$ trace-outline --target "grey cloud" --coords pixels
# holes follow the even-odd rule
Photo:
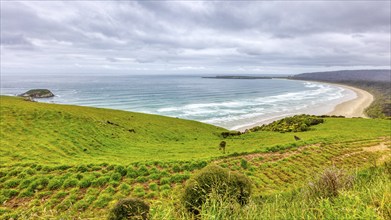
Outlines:
[[[390,57],[390,18],[390,1],[329,2],[311,1],[247,2],[249,1],[217,2],[172,1],[82,2],[2,2],[1,13],[1,29],[2,67],[4,71],[18,69],[18,65],[29,65],[45,69],[72,68],[76,71],[96,65],[110,64],[110,69],[119,70],[160,68],[164,71],[176,70],[237,69],[246,66],[282,66],[298,65],[303,67],[346,66],[354,68],[356,66],[388,66]],[[193,68],[201,65],[206,68]]]

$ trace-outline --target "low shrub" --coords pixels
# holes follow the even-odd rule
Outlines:
[[[175,174],[171,176],[170,181],[172,183],[181,183],[190,178],[190,174]]]
[[[159,180],[161,176],[161,174],[159,173],[156,173],[149,175],[149,179],[155,180]]]
[[[140,183],[144,183],[148,181],[148,178],[144,176],[140,176],[136,178],[136,181]]]
[[[17,187],[20,183],[20,180],[18,179],[11,179],[4,183],[4,186],[7,188],[13,188]]]
[[[114,220],[133,219],[139,219],[146,220],[148,219],[149,211],[150,208],[148,204],[143,201],[139,199],[133,198],[126,198],[128,199],[123,199],[117,202],[114,207],[110,210],[109,216],[108,220]]]
[[[114,170],[122,176],[126,176],[127,172],[126,168],[124,166],[118,165],[116,165]]]
[[[110,178],[111,177],[104,176],[102,177],[100,177],[93,182],[92,183],[93,186],[103,186],[107,184],[109,182]]]
[[[248,161],[242,158],[241,160],[241,164],[240,164],[243,169],[247,169],[248,167]]]
[[[149,189],[151,189],[153,191],[157,191],[158,189],[158,185],[155,183],[150,183],[149,185]]]
[[[288,132],[302,132],[307,131],[312,129],[309,127],[322,123],[324,123],[324,119],[317,116],[311,115],[307,115],[303,114],[301,115],[296,115],[291,117],[287,117],[273,122],[269,124],[255,127],[250,129],[251,132],[262,131]]]
[[[229,131],[227,132],[222,132],[221,135],[223,138],[226,138],[230,136],[239,136],[243,134],[239,131]]]
[[[172,171],[175,173],[181,172],[182,170],[183,169],[179,166],[181,165],[176,164],[172,167]]]
[[[15,196],[18,194],[18,191],[13,189],[3,189],[0,191],[0,195],[2,196],[4,201],[3,202],[6,200]]]
[[[71,179],[66,179],[63,184],[63,186],[64,188],[73,187],[77,186],[79,181],[78,180],[74,178],[69,178]]]
[[[34,190],[36,189],[40,190],[44,188],[48,185],[49,181],[50,180],[44,177],[40,177],[42,178],[39,178],[32,182],[29,187]]]
[[[48,189],[50,190],[54,190],[60,188],[63,184],[63,180],[60,178],[53,178],[49,181],[48,185]]]
[[[333,167],[325,170],[315,179],[315,181],[309,183],[308,188],[308,194],[310,198],[330,198],[338,196],[340,190],[350,188],[352,187],[354,182],[354,178],[352,175],[348,175],[342,170]]]
[[[28,188],[23,190],[19,193],[19,197],[21,198],[26,197],[30,197],[34,195],[34,190],[30,188]]]
[[[110,194],[106,193],[101,193],[95,202],[94,201],[94,206],[98,208],[102,208],[106,207],[111,200],[112,200],[112,196]]]
[[[198,215],[202,206],[211,194],[219,196],[222,199],[227,199],[231,202],[235,202],[243,205],[247,203],[250,197],[252,189],[251,180],[242,174],[234,172],[216,165],[211,165],[201,170],[192,178],[188,181],[181,199],[183,204],[188,211],[194,214]]]
[[[160,184],[162,185],[171,183],[170,182],[170,178],[165,177],[160,179]]]
[[[127,172],[126,176],[130,178],[137,178],[138,174],[137,171],[132,167],[134,166],[131,166],[127,167]]]
[[[143,197],[145,195],[145,191],[143,186],[136,186],[134,189],[134,195],[136,195],[138,197]]]
[[[27,179],[24,180],[20,183],[19,188],[23,189],[28,187],[32,181],[33,180]]]
[[[148,168],[144,165],[140,166],[137,172],[140,176],[148,176],[149,174]]]
[[[119,187],[120,192],[125,195],[128,195],[130,193],[131,189],[130,185],[126,184],[127,183],[122,183]]]
[[[160,190],[167,190],[171,189],[171,186],[169,184],[165,184],[161,186],[160,185]]]
[[[88,188],[90,185],[91,187],[92,181],[89,179],[83,179],[79,181],[79,187],[82,188]]]
[[[107,188],[102,191],[102,193],[106,193],[112,195],[114,195],[116,191],[115,190],[112,186],[108,186]]]
[[[117,181],[121,180],[122,176],[120,173],[116,172],[115,172],[111,175],[110,179],[116,181]]]

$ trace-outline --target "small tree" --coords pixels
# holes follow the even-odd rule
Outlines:
[[[223,154],[225,154],[226,141],[225,143],[225,141],[221,141],[219,145],[219,150],[223,150]]]

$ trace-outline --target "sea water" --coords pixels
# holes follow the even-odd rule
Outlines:
[[[140,76],[108,75],[101,76],[85,75],[81,76],[59,75],[34,76],[2,75],[1,80],[1,95],[16,95],[35,88],[45,88],[51,90],[56,96],[52,98],[42,99],[38,101],[85,106],[99,107],[155,114],[194,120],[219,126],[229,129],[242,129],[275,120],[286,116],[303,113],[318,114],[325,114],[331,111],[339,103],[355,98],[355,93],[350,90],[330,84],[282,79],[217,79],[186,75],[182,76],[154,75]]]

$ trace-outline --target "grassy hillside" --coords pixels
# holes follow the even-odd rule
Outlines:
[[[60,164],[64,163],[71,164],[109,162],[119,164],[125,164],[136,161],[155,160],[158,156],[158,160],[184,160],[193,158],[195,153],[197,158],[208,158],[214,152],[219,140],[219,135],[224,129],[204,124],[198,122],[145,114],[133,113],[113,110],[41,103],[25,101],[18,98],[1,96],[1,154],[7,163],[33,162],[40,161],[45,154],[45,163]]]
[[[119,199],[130,196],[142,198],[150,202],[153,219],[168,219],[184,217],[179,210],[178,198],[187,179],[195,172],[210,163],[215,163],[233,170],[237,170],[249,176],[254,184],[254,201],[261,197],[272,197],[282,192],[292,192],[304,186],[311,177],[332,165],[349,170],[360,169],[390,160],[390,138],[391,121],[378,119],[352,119],[326,118],[324,123],[314,126],[314,130],[299,133],[259,131],[232,137],[224,138],[220,135],[225,129],[192,121],[159,116],[104,109],[40,103],[25,101],[19,98],[1,96],[0,115],[0,157],[3,161],[0,165],[0,216],[7,219],[12,217],[29,218],[48,217],[71,219],[75,217],[100,219],[106,216],[109,208]],[[218,150],[219,143],[223,140],[227,142],[226,155]],[[295,142],[294,135],[300,136],[301,140]]]

